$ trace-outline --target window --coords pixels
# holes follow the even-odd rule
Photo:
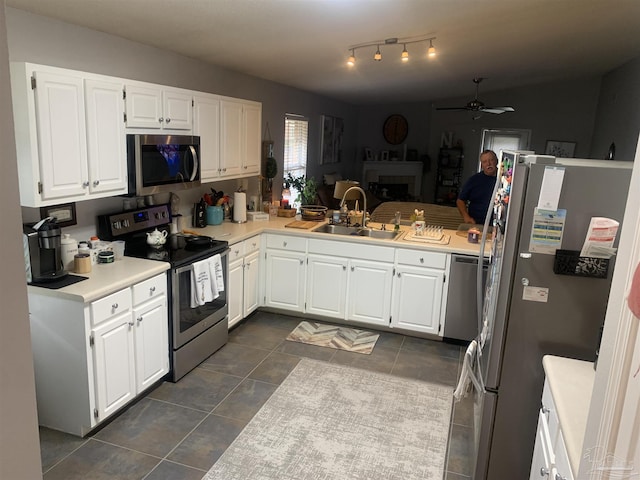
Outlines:
[[[480,153],[486,149],[494,150],[499,159],[501,150],[527,150],[529,146],[531,131],[518,129],[483,129],[482,134],[482,145]]]
[[[293,177],[306,176],[308,133],[308,119],[299,115],[289,114],[285,114],[285,121],[284,152],[284,162],[283,175],[285,179],[289,172]],[[297,199],[300,193],[291,186],[291,199]]]

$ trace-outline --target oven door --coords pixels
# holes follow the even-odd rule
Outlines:
[[[176,350],[212,326],[221,321],[227,322],[228,308],[227,302],[228,290],[228,249],[220,253],[223,268],[224,290],[219,292],[219,296],[212,301],[192,308],[190,304],[191,292],[191,276],[192,268],[191,264],[185,266],[172,269],[171,280],[172,320],[172,349]]]

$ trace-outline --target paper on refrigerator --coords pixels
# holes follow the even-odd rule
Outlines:
[[[586,238],[580,254],[581,257],[609,258],[614,254],[616,250],[613,246],[619,226],[619,222],[609,218],[603,217],[592,217],[589,226]]]

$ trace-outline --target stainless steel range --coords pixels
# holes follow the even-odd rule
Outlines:
[[[98,217],[98,234],[102,240],[126,240],[125,256],[129,256],[167,262],[171,264],[168,281],[171,367],[169,379],[175,382],[228,342],[228,308],[227,304],[228,284],[228,243],[203,236],[198,237],[179,234],[167,235],[165,243],[159,247],[151,246],[147,243],[147,234],[157,229],[161,232],[168,231],[171,220],[169,205],[157,205]],[[192,306],[192,274],[195,264],[212,258],[219,254],[224,290],[219,290],[216,298],[201,305]]]

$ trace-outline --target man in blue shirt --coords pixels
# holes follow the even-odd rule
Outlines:
[[[465,223],[474,224],[483,224],[488,210],[496,180],[497,166],[498,161],[495,153],[491,150],[485,150],[480,154],[481,171],[475,174],[466,181],[459,194],[456,204],[463,218]]]

